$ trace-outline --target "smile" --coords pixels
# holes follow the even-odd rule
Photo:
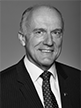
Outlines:
[[[49,53],[54,51],[50,49],[49,49],[41,49],[40,51],[44,53]]]

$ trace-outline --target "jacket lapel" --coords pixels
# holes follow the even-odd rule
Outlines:
[[[18,76],[17,81],[19,85],[19,89],[27,103],[27,108],[34,108],[32,107],[39,108],[43,108],[43,106],[38,95],[33,83],[24,65],[23,59],[22,59],[17,66],[17,70]]]
[[[61,96],[62,108],[70,108],[70,96],[69,98],[70,94],[68,90],[67,84],[68,76],[66,74],[64,68],[63,70],[63,65],[57,62],[56,63],[56,68],[58,76],[59,83]]]
[[[43,106],[38,95],[33,83],[24,65],[23,58],[18,64],[16,68],[17,69],[17,73],[18,75],[17,80],[19,87],[20,92],[21,92],[27,104],[27,108],[34,108],[32,107],[39,108],[43,108]],[[59,64],[61,63],[56,62],[55,65],[56,63],[56,68],[58,76],[59,83],[61,96],[62,108],[70,108],[70,102],[69,98],[70,99],[69,95],[70,95],[68,90],[67,87],[67,83],[68,77],[65,72],[65,69],[63,69],[63,65]]]

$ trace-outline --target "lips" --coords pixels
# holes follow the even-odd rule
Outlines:
[[[44,53],[48,53],[53,52],[53,49],[40,49],[40,51]]]

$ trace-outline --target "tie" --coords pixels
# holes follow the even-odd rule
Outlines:
[[[45,71],[41,76],[43,80],[42,88],[44,101],[45,108],[59,108],[56,100],[54,95],[51,90],[50,83],[50,79],[51,73],[47,71]]]

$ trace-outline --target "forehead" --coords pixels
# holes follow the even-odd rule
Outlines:
[[[53,26],[58,25],[62,25],[62,23],[61,18],[59,14],[56,10],[47,8],[41,8],[36,10],[35,10],[32,15],[31,22],[30,24],[33,26],[33,25],[37,26],[36,25],[40,26],[39,25],[41,26],[42,25],[50,26],[51,24],[51,26],[55,25]]]

